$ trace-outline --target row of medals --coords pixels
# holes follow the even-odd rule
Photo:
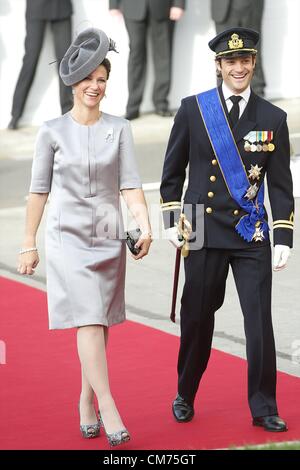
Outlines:
[[[273,131],[250,131],[244,138],[245,141],[244,148],[246,152],[262,152],[260,151],[269,152],[273,152],[275,149],[275,145],[271,142],[273,139]],[[256,242],[264,240],[264,236],[263,232],[260,227],[262,222],[258,221],[255,225],[255,232],[252,239]],[[256,186],[253,192],[255,197],[257,190]]]
[[[244,138],[245,141],[244,148],[246,152],[262,152],[260,151],[269,152],[273,152],[275,149],[275,145],[271,142],[273,139],[273,131],[250,131]]]

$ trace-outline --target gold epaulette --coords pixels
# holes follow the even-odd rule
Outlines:
[[[279,220],[273,221],[273,229],[282,228],[290,229],[293,230],[294,226],[294,213],[292,212],[290,216],[289,220]]]

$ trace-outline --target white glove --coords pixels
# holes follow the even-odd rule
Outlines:
[[[274,250],[273,270],[275,271],[279,271],[285,268],[287,263],[287,261],[290,255],[290,249],[288,246],[284,245],[275,245]]]
[[[171,227],[165,230],[165,238],[169,240],[173,245],[176,248],[180,248],[183,246],[184,242],[184,240],[179,240],[178,235],[179,235],[178,230],[179,229],[175,226],[173,227]]]

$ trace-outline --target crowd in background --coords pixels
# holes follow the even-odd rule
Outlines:
[[[125,117],[130,120],[138,118],[145,88],[147,60],[147,35],[151,36],[155,78],[153,87],[152,98],[155,113],[160,116],[167,117],[172,116],[173,112],[170,108],[168,99],[171,83],[172,61],[172,47],[175,23],[181,19],[185,11],[190,6],[186,0],[109,0],[108,7],[112,16],[123,16],[128,35],[130,52],[128,62],[128,98]],[[8,125],[9,129],[16,129],[25,107],[26,101],[33,81],[44,39],[46,26],[50,23],[53,36],[57,65],[58,66],[71,41],[72,35],[72,16],[74,9],[71,0],[26,0],[26,26],[25,49],[22,66],[19,75],[12,100],[11,119]],[[261,27],[264,4],[264,0],[211,0],[211,15],[218,33],[230,27],[238,26],[249,27],[261,32]],[[259,96],[264,96],[265,84],[261,55],[259,54],[252,88]],[[71,90],[59,79],[60,104],[62,115],[70,110],[73,103]]]

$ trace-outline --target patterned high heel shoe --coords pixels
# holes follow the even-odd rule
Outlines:
[[[131,438],[129,433],[126,428],[123,429],[119,431],[112,433],[107,433],[103,422],[101,417],[100,410],[98,411],[99,415],[99,420],[100,426],[102,426],[104,430],[106,436],[109,443],[109,445],[113,447],[121,444],[130,441]]]
[[[98,420],[96,424],[90,424],[84,425],[86,424],[80,424],[80,431],[82,435],[83,438],[88,439],[94,438],[99,436],[100,434],[100,421],[98,417]],[[80,403],[78,403],[78,404],[79,416],[80,414]]]

